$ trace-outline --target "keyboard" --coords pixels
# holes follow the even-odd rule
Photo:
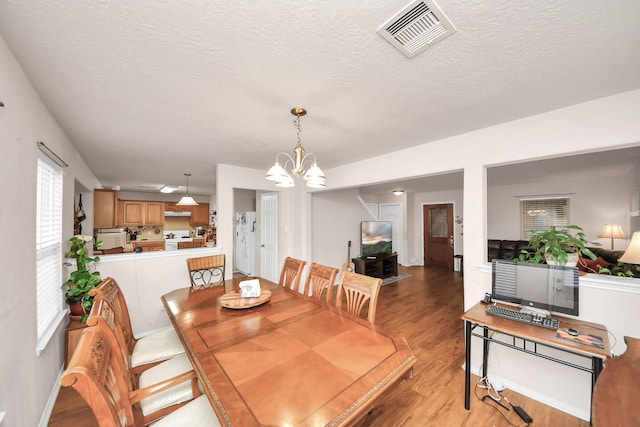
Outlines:
[[[493,305],[488,305],[486,309],[487,314],[529,324],[542,327],[549,329],[556,330],[559,328],[559,324],[558,320],[549,318],[543,316],[530,314],[504,308]]]

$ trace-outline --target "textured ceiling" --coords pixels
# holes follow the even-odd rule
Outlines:
[[[191,194],[215,193],[215,168],[218,162],[267,170],[278,151],[290,151],[296,143],[290,108],[301,105],[309,111],[302,121],[302,141],[307,151],[316,153],[320,166],[325,169],[349,162],[640,87],[640,2],[636,0],[438,1],[439,6],[456,27],[456,33],[409,60],[375,32],[378,27],[410,2],[403,0],[379,2],[313,1],[309,0],[256,2],[186,0],[148,1],[0,0],[0,32],[43,100],[100,181],[107,187],[118,185],[130,192],[165,184],[184,185],[183,172],[190,172]]]

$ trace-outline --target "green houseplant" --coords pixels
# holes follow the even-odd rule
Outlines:
[[[530,230],[532,234],[529,240],[529,245],[534,251],[533,253],[523,249],[517,260],[536,263],[542,263],[546,262],[550,264],[566,265],[570,260],[569,265],[577,263],[579,257],[586,256],[594,260],[598,257],[591,250],[586,247],[587,244],[597,245],[597,243],[589,242],[581,227],[571,224],[558,229],[553,225],[547,230]]]
[[[70,249],[63,255],[70,260],[75,260],[76,270],[71,272],[68,280],[64,283],[68,286],[65,295],[68,304],[69,304],[72,315],[80,316],[81,323],[85,321],[92,306],[93,302],[92,297],[87,293],[102,281],[99,271],[95,271],[95,263],[99,261],[99,256],[91,257],[90,256],[86,245],[93,240],[92,236],[84,235],[74,235],[70,240]],[[70,261],[64,264],[71,267],[74,264]],[[96,242],[96,247],[100,247],[103,242]]]

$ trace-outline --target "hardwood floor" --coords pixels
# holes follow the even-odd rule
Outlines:
[[[399,267],[399,271],[413,276],[382,287],[378,304],[376,324],[405,337],[412,348],[417,358],[413,379],[402,381],[390,390],[367,416],[357,424],[358,427],[393,426],[525,426],[524,422],[512,411],[504,411],[506,418],[492,407],[475,398],[472,393],[470,411],[464,410],[464,372],[461,368],[465,355],[463,323],[460,319],[463,309],[463,281],[459,274],[444,269],[416,267]],[[49,424],[53,427],[72,426],[76,427],[97,426],[95,419],[82,400],[72,389],[61,388]],[[503,393],[514,404],[524,408],[538,426],[588,427],[589,423],[506,389]],[[478,378],[472,377],[472,382]]]

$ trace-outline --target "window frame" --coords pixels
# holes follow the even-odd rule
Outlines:
[[[571,224],[571,208],[570,197],[564,196],[552,197],[548,197],[525,198],[520,198],[520,238],[523,240],[529,240],[532,235],[530,230],[549,230],[553,225],[557,228],[561,228]]]
[[[62,278],[63,253],[62,242],[63,216],[64,174],[62,166],[43,152],[39,150],[37,162],[36,245],[36,355],[39,356],[44,350],[67,313],[63,303]]]

